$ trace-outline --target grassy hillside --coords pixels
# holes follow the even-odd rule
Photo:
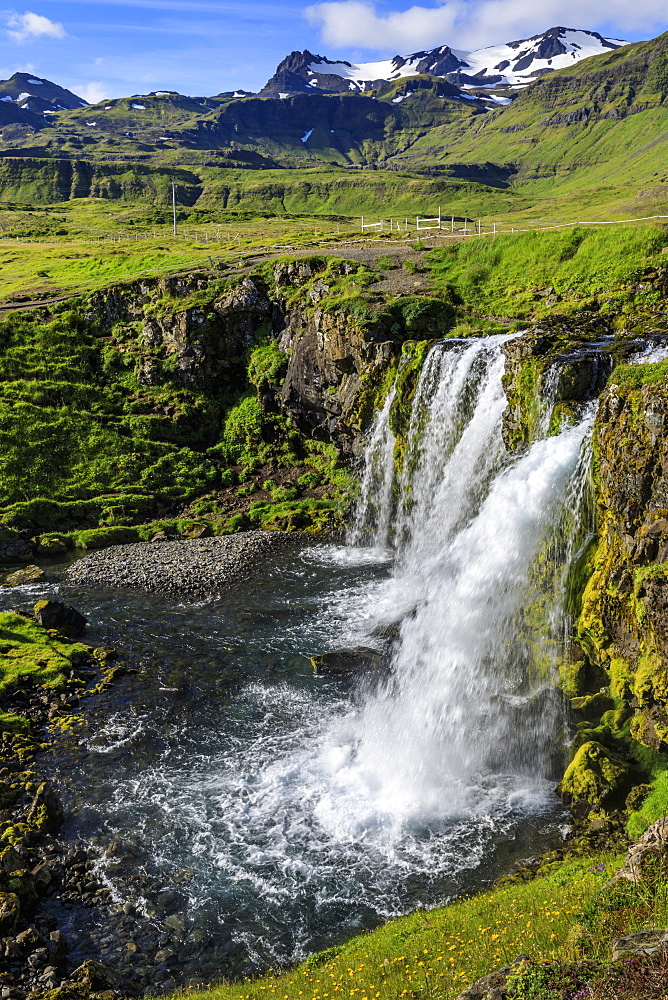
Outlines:
[[[427,259],[437,290],[454,298],[471,314],[509,316],[517,319],[536,318],[547,313],[565,314],[592,308],[610,317],[621,327],[629,322],[629,313],[637,317],[659,306],[663,294],[650,282],[644,285],[643,280],[649,274],[657,275],[667,260],[668,230],[657,226],[588,228],[583,226],[563,230],[527,233],[453,243],[430,252]]]

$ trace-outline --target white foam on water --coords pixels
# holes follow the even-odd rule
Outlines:
[[[650,364],[664,362],[668,357],[668,342],[661,343],[651,342],[644,347],[629,358],[629,364]]]

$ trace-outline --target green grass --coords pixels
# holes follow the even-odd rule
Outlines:
[[[53,214],[68,217],[66,236],[32,236],[31,219],[35,212],[14,208],[0,212],[0,272],[3,278],[2,299],[11,301],[93,290],[113,283],[210,266],[211,261],[234,266],[262,253],[280,252],[293,246],[325,245],[351,233],[349,225],[316,218],[241,218],[216,222],[215,213],[188,213],[187,220],[180,225],[177,239],[172,236],[171,226],[153,212],[112,203],[85,201],[54,207]]]
[[[189,987],[188,994],[203,1000],[302,1000],[420,1000],[434,997],[453,1000],[468,984],[524,954],[546,963],[570,958],[609,959],[612,939],[645,926],[663,926],[668,918],[668,885],[653,878],[634,887],[624,882],[607,884],[620,862],[610,855],[597,854],[552,865],[552,871],[527,882],[518,881],[434,910],[416,912],[390,921],[384,926],[315,955],[294,969],[236,983],[224,983],[200,992]]]
[[[20,685],[28,678],[36,685],[57,689],[64,687],[71,676],[75,665],[90,653],[90,647],[77,643],[68,643],[52,637],[43,628],[32,621],[12,612],[0,612],[0,692],[7,692]],[[20,728],[21,717],[16,716],[15,721]]]
[[[550,296],[559,296],[556,312],[568,312],[599,299],[604,310],[615,312],[626,307],[653,306],[659,301],[659,293],[650,291],[644,295],[634,292],[632,287],[649,269],[663,266],[666,261],[662,251],[668,244],[668,234],[663,228],[645,225],[598,229],[583,227],[565,230],[502,235],[494,239],[476,239],[465,242],[455,242],[442,249],[434,250],[425,258],[434,279],[435,289],[460,301],[465,308],[477,313],[517,317],[555,312],[555,302]]]
[[[629,390],[639,389],[644,385],[663,385],[668,377],[668,361],[643,365],[617,365],[611,375],[611,382],[617,385],[620,389]]]

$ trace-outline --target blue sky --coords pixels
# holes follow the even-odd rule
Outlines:
[[[668,7],[661,0],[553,0],[421,0],[413,4],[396,0],[339,0],[317,3],[272,3],[267,0],[85,0],[50,0],[0,11],[0,75],[3,79],[20,69],[56,81],[91,101],[170,88],[191,95],[210,95],[239,88],[257,91],[272,74],[278,62],[291,50],[307,48],[324,55],[350,59],[371,59],[445,44],[466,49],[529,36],[556,24],[597,30],[606,36],[635,40],[652,37],[668,29]]]

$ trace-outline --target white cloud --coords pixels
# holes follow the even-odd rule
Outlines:
[[[83,86],[75,86],[72,88],[74,92],[89,104],[96,104],[108,99],[112,89],[106,84],[100,81],[92,81]]]
[[[541,0],[540,5],[531,0],[448,0],[429,7],[415,5],[403,10],[379,14],[370,0],[335,0],[308,6],[305,11],[308,21],[320,27],[323,42],[335,48],[358,47],[376,51],[404,53],[443,44],[461,48],[478,47],[529,36],[558,25],[594,30],[603,25],[608,36],[615,33],[621,38],[626,31],[653,33],[664,29],[667,20],[665,0],[636,0],[632,5],[626,0]]]
[[[20,44],[29,40],[46,37],[59,39],[66,37],[66,32],[62,24],[55,22],[44,16],[31,12],[20,14],[15,11],[6,11],[4,15],[7,28],[7,35],[14,41]]]

